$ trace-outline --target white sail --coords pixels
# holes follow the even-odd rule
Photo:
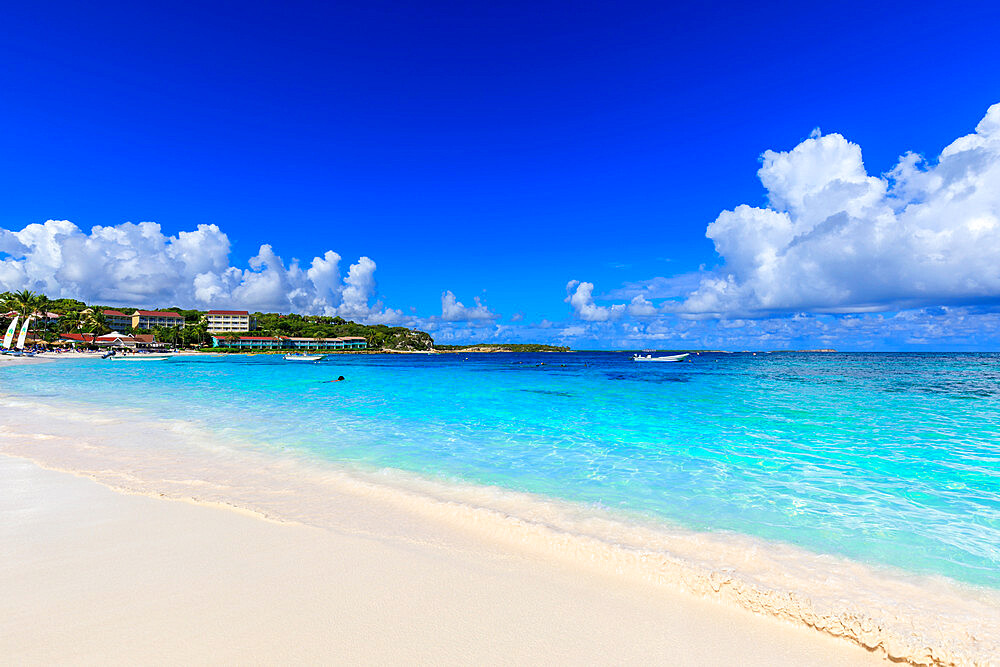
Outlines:
[[[10,324],[3,339],[3,347],[9,349],[13,340],[17,325],[18,321],[19,315],[15,315],[14,319]]]
[[[17,342],[17,349],[23,349],[25,344],[29,326],[32,318],[33,317],[29,316],[25,320],[22,326]]]

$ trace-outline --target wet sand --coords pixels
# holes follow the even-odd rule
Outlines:
[[[457,533],[447,543],[420,539],[420,526],[408,525],[407,538],[274,522],[232,509],[116,492],[88,479],[42,468],[24,459],[0,455],[0,618],[0,654],[8,664],[120,664],[344,662],[361,663],[546,663],[819,664],[842,665],[876,664],[880,659],[860,647],[817,632],[655,586],[573,567]]]

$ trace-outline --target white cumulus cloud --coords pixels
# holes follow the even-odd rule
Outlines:
[[[575,315],[582,320],[590,322],[599,322],[619,318],[627,307],[623,304],[616,304],[609,306],[598,306],[595,302],[593,296],[594,284],[589,282],[583,282],[576,280],[571,280],[566,286],[567,296],[564,301],[570,304]]]
[[[765,151],[758,174],[769,196],[767,208],[742,205],[720,214],[706,231],[725,263],[720,270],[705,276],[677,310],[681,312],[726,315],[801,311],[862,312],[937,304],[971,303],[1000,298],[1000,104],[992,105],[974,133],[955,140],[932,162],[908,152],[887,175],[870,176],[863,165],[861,148],[838,134],[814,135],[788,152]]]
[[[488,309],[486,305],[482,304],[479,297],[474,297],[475,306],[468,307],[459,302],[453,292],[449,290],[443,293],[441,298],[442,320],[448,322],[492,321],[500,317]]]
[[[634,297],[627,308],[628,314],[634,317],[650,317],[658,314],[658,310],[644,295],[640,294]]]
[[[245,268],[230,265],[230,239],[215,225],[199,225],[195,231],[183,231],[174,236],[164,235],[159,224],[148,222],[93,227],[89,234],[70,221],[50,220],[41,224],[30,224],[20,231],[0,229],[0,290],[31,289],[55,297],[71,297],[99,303],[143,306],[236,307],[254,310],[335,315],[362,321],[395,322],[403,318],[400,311],[385,309],[375,300],[375,262],[364,256],[348,267],[347,276],[341,279],[339,255],[331,250],[313,259],[305,269],[296,260],[286,263],[270,245],[263,244]]]

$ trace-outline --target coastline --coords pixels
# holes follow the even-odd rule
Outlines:
[[[396,541],[447,551],[495,553],[616,580],[654,592],[668,592],[741,613],[780,619],[815,634],[839,637],[896,660],[920,664],[984,664],[1000,655],[995,610],[1000,607],[1000,592],[966,588],[943,578],[909,576],[780,544],[728,533],[697,533],[634,521],[593,508],[489,487],[435,481],[392,470],[360,471],[253,447],[252,443],[225,441],[182,420],[147,420],[134,411],[114,412],[82,404],[47,405],[35,398],[0,395],[0,452],[95,480],[120,492],[223,508],[289,525],[298,525],[383,541]],[[143,445],[122,447],[138,429],[145,433]]]
[[[0,653],[14,663],[65,662],[113,664],[327,661],[332,657],[356,663],[412,662],[417,664],[522,663],[611,663],[670,660],[701,664],[877,664],[879,659],[855,646],[771,619],[756,617],[675,592],[648,587],[504,550],[457,533],[455,547],[443,547],[429,540],[391,538],[266,521],[221,508],[118,493],[88,480],[40,468],[22,459],[0,455],[0,513],[9,518],[0,524],[0,571],[5,593],[0,603],[6,621],[0,631]],[[411,538],[419,537],[421,526],[410,526]]]

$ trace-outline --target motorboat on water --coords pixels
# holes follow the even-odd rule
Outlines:
[[[318,355],[296,354],[288,354],[283,357],[285,361],[319,361],[323,359],[325,355]]]
[[[632,358],[633,361],[658,362],[679,362],[683,361],[691,355],[687,353],[673,355],[661,356],[655,357],[650,354],[643,355],[636,353]]]
[[[138,353],[124,355],[112,354],[105,357],[105,358],[116,361],[163,361],[169,359],[171,355],[159,354],[151,354]]]

